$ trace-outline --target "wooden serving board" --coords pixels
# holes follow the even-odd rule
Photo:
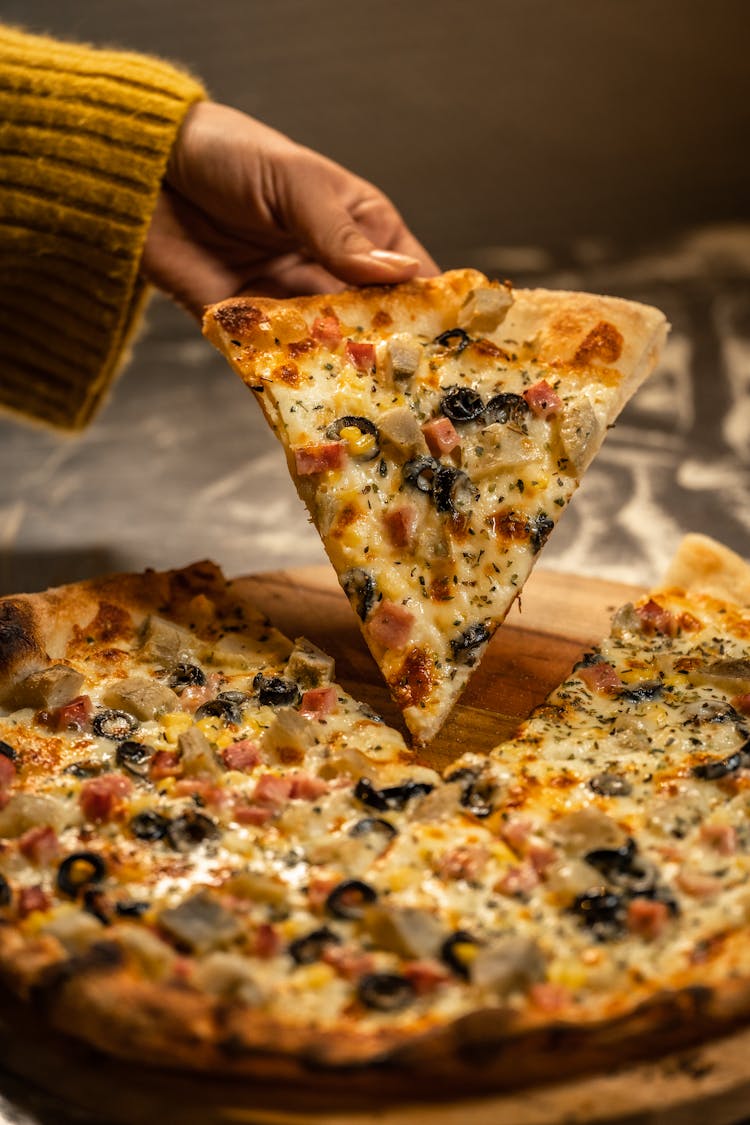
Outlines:
[[[606,1125],[733,1125],[750,1116],[750,1029],[655,1061],[532,1089],[476,1098],[470,1089],[456,1099],[431,1103],[425,1091],[416,1089],[413,1100],[396,1105],[370,1100],[366,1105],[353,1105],[343,1077],[329,1095],[319,1088],[308,1092],[264,1087],[248,1081],[162,1071],[102,1058],[93,1049],[55,1034],[40,1024],[32,1010],[6,996],[0,999],[0,1093],[32,1112],[40,1125],[110,1125],[151,1125],[159,1120],[174,1125]],[[606,633],[613,609],[641,593],[637,588],[539,570],[526,585],[521,606],[514,607],[441,735],[423,756],[426,763],[442,768],[468,749],[488,750],[513,732],[515,725],[559,683],[586,649]],[[338,680],[356,697],[368,703],[393,726],[401,723],[359,633],[357,622],[330,569],[320,567],[263,574],[242,580],[254,602],[290,637],[306,636],[336,657]]]

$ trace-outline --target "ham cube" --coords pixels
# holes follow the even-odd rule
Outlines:
[[[314,320],[311,330],[311,336],[316,342],[324,345],[330,349],[335,349],[341,341],[342,337],[340,322],[336,316],[332,314],[318,317]]]
[[[424,424],[421,428],[430,451],[433,456],[438,458],[445,453],[449,453],[461,445],[461,440],[451,420],[446,417],[441,417]]]
[[[536,416],[545,419],[558,412],[563,404],[562,400],[552,388],[547,381],[543,379],[523,392],[523,397],[532,413]]]
[[[376,364],[376,355],[375,346],[370,343],[359,343],[348,339],[345,348],[345,353],[347,358],[358,371],[365,373],[370,373],[374,372]]]
[[[384,599],[372,613],[367,624],[367,628],[370,638],[383,648],[399,650],[404,648],[408,644],[412,634],[412,629],[415,619],[414,615],[405,606]]]
[[[312,719],[321,719],[331,713],[337,705],[337,691],[334,685],[310,689],[303,694],[300,706],[300,713]]]
[[[348,456],[346,443],[339,441],[335,441],[300,448],[294,451],[296,472],[300,476],[314,475],[334,469],[341,469],[345,466]]]

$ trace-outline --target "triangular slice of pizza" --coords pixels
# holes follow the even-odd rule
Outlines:
[[[387,288],[377,287],[285,301],[241,296],[208,309],[203,330],[255,394],[286,452],[291,474],[362,625],[362,631],[416,742],[426,742],[436,734],[525,582],[543,546],[618,412],[654,366],[668,325],[659,310],[628,301],[578,293],[512,289],[469,269]]]

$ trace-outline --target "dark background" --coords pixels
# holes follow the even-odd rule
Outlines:
[[[3,0],[2,18],[41,31],[157,53],[183,62],[203,78],[214,98],[237,106],[327,154],[382,186],[400,205],[414,229],[446,265],[463,264],[476,251],[495,243],[559,246],[590,235],[641,239],[705,221],[747,217],[750,195],[750,6],[746,0],[331,0],[74,0]]]

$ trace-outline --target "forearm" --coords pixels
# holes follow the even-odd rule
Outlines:
[[[143,246],[172,144],[188,107],[205,94],[197,81],[166,63],[151,58],[57,42],[0,26],[0,151],[3,170],[0,180],[0,405],[57,426],[77,430],[89,420],[120,365],[143,302],[144,285],[138,274]]]

